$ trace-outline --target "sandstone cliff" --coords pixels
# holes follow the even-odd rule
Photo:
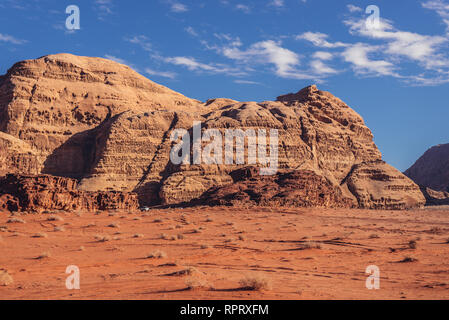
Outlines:
[[[67,211],[80,210],[86,211],[109,210],[138,210],[138,202],[136,194],[113,191],[97,192],[87,192],[79,191],[77,187],[77,181],[73,179],[46,175],[34,176],[26,176],[10,174],[0,179],[0,209],[12,211],[23,211],[40,212],[43,210],[63,210]]]
[[[374,143],[372,134],[361,117],[341,100],[315,86],[305,88],[296,93],[278,97],[277,101],[253,102],[239,102],[228,99],[213,99],[203,103],[186,97],[147,79],[125,66],[108,60],[62,54],[16,63],[0,81],[0,156],[0,173],[45,174],[78,179],[78,190],[90,192],[113,190],[138,193],[140,205],[175,204],[199,198],[211,204],[218,191],[209,201],[204,197],[221,187],[228,188],[234,183],[233,173],[249,164],[206,164],[175,165],[170,162],[170,151],[174,143],[169,139],[175,129],[185,129],[192,133],[193,121],[202,121],[202,130],[215,129],[223,135],[226,129],[277,129],[279,134],[278,150],[279,175],[247,185],[254,189],[265,183],[277,194],[292,193],[285,196],[287,205],[334,206],[338,205],[397,209],[422,206],[425,200],[417,185],[400,172],[381,161],[381,154]],[[292,200],[305,195],[309,198],[302,200]],[[311,181],[312,189],[307,190],[307,181]],[[224,194],[231,192],[222,188]]]

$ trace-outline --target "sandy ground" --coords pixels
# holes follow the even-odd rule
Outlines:
[[[200,208],[153,210],[147,213],[103,212],[98,214],[53,212],[49,214],[19,216],[25,223],[8,223],[11,214],[0,213],[0,269],[7,270],[15,282],[0,288],[0,299],[330,299],[449,299],[449,208],[443,208],[408,211],[372,211],[364,210]],[[377,265],[380,271],[380,290],[367,290],[365,283],[368,276],[365,272],[367,265]],[[66,267],[75,264],[80,270],[80,290],[67,290],[66,285]],[[257,277],[271,287],[260,292],[243,289],[240,280],[247,277]],[[158,250],[162,252],[163,257],[151,258]],[[407,258],[412,258],[410,262],[400,262]]]

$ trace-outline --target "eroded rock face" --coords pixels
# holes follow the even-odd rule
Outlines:
[[[16,63],[0,81],[0,146],[5,146],[0,152],[0,173],[45,174],[78,179],[77,190],[88,192],[104,192],[110,190],[138,193],[140,205],[172,204],[187,202],[200,197],[211,188],[224,187],[234,183],[232,173],[249,165],[248,163],[227,165],[217,164],[174,165],[170,160],[170,151],[174,143],[169,139],[175,129],[192,130],[193,121],[201,121],[203,134],[206,129],[216,129],[224,136],[228,129],[243,130],[276,129],[279,135],[278,152],[279,172],[285,178],[258,179],[268,183],[282,193],[287,191],[310,198],[297,202],[287,195],[283,201],[290,205],[334,205],[348,198],[351,204],[371,208],[400,208],[420,205],[423,196],[413,192],[418,187],[399,172],[394,172],[381,161],[381,154],[374,143],[372,134],[358,114],[339,99],[315,86],[309,86],[296,93],[278,97],[277,101],[253,102],[240,102],[228,99],[210,99],[205,104],[186,97],[147,79],[125,66],[105,59],[81,57],[63,54]],[[362,163],[370,163],[370,170],[388,171],[392,179],[383,181],[372,179],[360,170]],[[312,186],[310,197],[307,190],[294,191],[294,186],[309,180]],[[278,186],[278,179],[291,181],[290,176],[299,179],[297,184],[290,182],[285,190]],[[320,190],[337,193],[338,197],[334,199],[326,194],[321,201],[315,194]],[[259,187],[261,182],[249,184],[251,188]],[[245,155],[249,150],[245,144]]]
[[[403,174],[393,167],[380,160],[376,161],[366,162],[354,166],[352,172],[344,182],[352,193],[356,196],[360,208],[382,209],[384,208],[393,209],[403,209],[421,207],[425,205],[426,201],[419,187]]]
[[[269,176],[260,176],[258,168],[250,167],[231,172],[234,182],[221,187],[216,187],[212,188],[203,194],[198,200],[194,200],[193,203],[205,204],[213,206],[238,206],[242,207],[253,206],[280,207],[312,207],[335,208],[349,208],[354,207],[353,201],[343,196],[341,189],[334,185],[330,181],[310,170],[300,170],[284,172],[279,172],[275,175]]]
[[[138,202],[136,194],[115,191],[93,192],[78,191],[77,187],[77,181],[73,179],[46,175],[32,176],[26,176],[9,174],[0,180],[0,208],[11,211],[31,211],[40,212],[44,210],[64,210],[68,211],[75,210],[91,211],[102,210],[134,210],[138,209]]]
[[[405,171],[405,175],[411,178],[414,182],[423,187],[432,189],[438,191],[449,192],[449,144],[444,144],[435,146],[426,151],[415,163],[412,167]]]

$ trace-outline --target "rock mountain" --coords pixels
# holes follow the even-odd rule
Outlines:
[[[83,193],[110,192],[137,193],[140,205],[175,204],[199,201],[210,204],[240,205],[245,202],[264,205],[276,205],[402,209],[422,206],[426,201],[418,186],[403,174],[383,161],[372,135],[361,117],[341,100],[313,85],[294,93],[281,96],[274,101],[254,102],[240,102],[228,99],[211,99],[204,103],[184,96],[149,80],[124,65],[101,58],[80,57],[69,54],[58,54],[15,63],[0,80],[0,174],[43,175],[76,179],[76,189]],[[169,159],[170,151],[174,143],[169,139],[172,131],[179,128],[190,130],[194,121],[202,121],[202,129],[214,128],[222,132],[227,129],[277,129],[279,133],[279,170],[276,176],[266,177],[247,173],[255,170],[245,165],[173,165]],[[260,189],[264,185],[269,192],[262,196]]]

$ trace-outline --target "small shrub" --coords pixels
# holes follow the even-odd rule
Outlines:
[[[4,270],[0,270],[0,286],[7,286],[13,283],[14,281],[12,277],[8,272]]]
[[[8,218],[7,223],[23,223],[21,224],[27,223],[24,220],[19,218],[14,217],[9,219]]]
[[[48,236],[47,234],[43,233],[39,233],[35,234],[31,237],[34,238],[47,238]]]
[[[63,221],[65,220],[61,217],[56,215],[53,215],[49,217],[48,216],[47,221]]]
[[[206,289],[206,290],[211,288],[211,287],[207,281],[203,279],[195,278],[191,277],[187,279],[186,278],[185,283],[186,285],[189,290],[195,290]]]
[[[238,282],[240,283],[241,289],[245,290],[258,291],[268,290],[272,287],[268,279],[260,275],[254,275],[252,276],[248,276]]]
[[[308,241],[304,243],[300,246],[300,249],[304,250],[307,249],[321,249],[322,247],[320,243],[313,241]]]
[[[119,225],[116,223],[112,223],[107,226],[107,227],[112,228],[119,228]]]
[[[135,234],[134,233],[133,238],[142,238],[145,237],[141,234]]]
[[[418,261],[418,259],[408,256],[406,257],[402,260],[399,262],[404,263],[409,263]]]
[[[50,252],[45,252],[35,258],[38,260],[42,260],[41,259],[52,257],[51,256]]]
[[[165,240],[169,239],[169,236],[167,234],[163,233],[161,234],[160,234],[159,238]]]
[[[409,241],[408,245],[410,249],[416,249],[417,247],[417,241],[413,240]]]
[[[157,259],[166,258],[167,256],[167,254],[163,251],[158,250],[154,251],[145,257],[148,259]]]
[[[66,229],[62,226],[58,226],[54,228],[54,231],[57,232],[64,232],[65,230]]]
[[[111,238],[109,236],[105,235],[106,236],[100,235],[96,235],[95,238],[98,242],[106,242],[111,240]]]

